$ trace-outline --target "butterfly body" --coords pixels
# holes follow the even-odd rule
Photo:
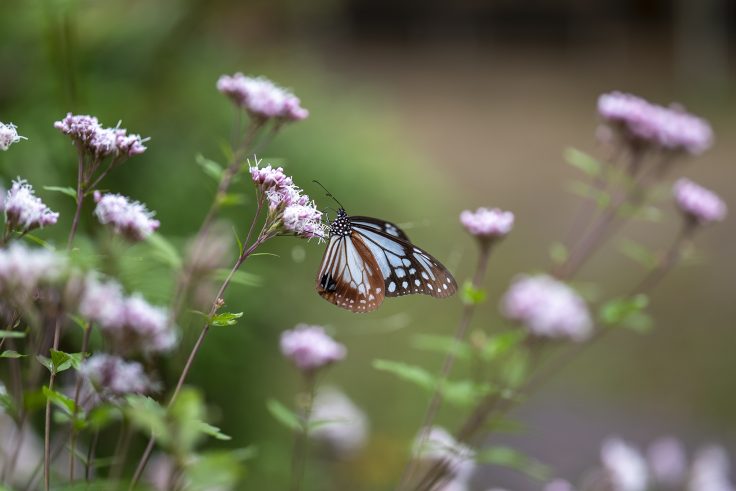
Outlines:
[[[451,296],[457,289],[457,284],[447,269],[429,254],[412,244],[406,234],[396,224],[373,218],[348,216],[344,209],[340,209],[335,220],[331,223],[328,244],[317,277],[316,289],[322,297],[340,307],[356,312],[367,312],[377,309],[386,297],[393,297],[411,294],[424,294],[439,298]]]

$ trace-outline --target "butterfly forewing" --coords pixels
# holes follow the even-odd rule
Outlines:
[[[317,278],[317,291],[322,297],[340,307],[356,312],[367,312],[377,309],[383,301],[385,288],[380,269],[370,250],[360,237],[356,237],[352,235],[332,235],[330,239]]]
[[[371,219],[370,225],[365,225],[364,217],[359,217],[357,221],[351,220],[354,235],[361,237],[375,259],[381,272],[385,287],[385,296],[392,297],[413,294],[425,294],[440,298],[451,296],[457,291],[457,285],[453,277],[443,265],[426,252],[401,238],[379,230],[381,223],[386,223],[385,228],[393,227],[400,231],[395,225],[375,219]]]
[[[382,232],[391,236],[399,238],[407,242],[411,242],[406,233],[395,224],[393,223],[369,217],[358,216],[356,217],[350,217],[350,222],[353,227],[359,227],[366,228]]]

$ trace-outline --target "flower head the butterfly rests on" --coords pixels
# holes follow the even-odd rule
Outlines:
[[[4,208],[6,219],[6,226],[11,230],[15,230],[21,232],[26,232],[49,225],[55,224],[59,217],[59,213],[51,211],[34,192],[33,187],[25,180],[17,178],[13,183],[4,200]]]
[[[9,147],[13,144],[18,142],[23,139],[27,139],[26,137],[19,135],[17,131],[17,127],[12,123],[7,123],[7,124],[0,122],[0,151],[7,151]]]
[[[274,119],[285,122],[300,121],[308,117],[309,112],[301,106],[300,100],[291,92],[281,87],[264,77],[248,77],[239,72],[233,75],[222,75],[217,82],[217,89],[232,100],[235,105],[245,110],[254,118],[263,120]]]
[[[275,168],[270,165],[259,167],[260,161],[256,161],[254,165],[249,167],[252,180],[260,194],[267,200],[269,209],[268,223],[271,230],[278,234],[294,234],[301,237],[324,239],[327,234],[326,227],[322,220],[324,215],[318,210],[315,203],[297,186],[293,183],[293,179],[285,174],[282,167]]]
[[[702,153],[712,145],[713,132],[708,122],[687,112],[679,106],[663,107],[649,102],[637,96],[620,92],[612,92],[601,95],[598,100],[598,113],[602,119],[622,141],[637,149],[652,148],[675,152],[681,152],[696,155]]]
[[[463,211],[460,215],[460,221],[468,233],[478,239],[482,244],[486,244],[506,236],[512,230],[515,218],[513,213],[509,211],[504,211],[497,208],[485,208],[481,207],[474,212],[470,210]]]
[[[693,223],[700,224],[705,224],[723,220],[727,213],[727,207],[723,200],[714,192],[686,178],[681,178],[675,184],[673,188],[673,192],[677,206],[686,218]]]

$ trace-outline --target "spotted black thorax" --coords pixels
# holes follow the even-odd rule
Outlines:
[[[330,225],[330,237],[335,236],[346,237],[350,236],[352,231],[352,227],[351,222],[345,210],[341,208],[338,210],[337,215]]]

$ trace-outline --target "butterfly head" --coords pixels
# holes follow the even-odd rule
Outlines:
[[[352,226],[349,218],[346,212],[343,208],[340,208],[337,213],[337,215],[330,225],[330,237],[335,236],[346,237],[350,235],[352,231]]]

